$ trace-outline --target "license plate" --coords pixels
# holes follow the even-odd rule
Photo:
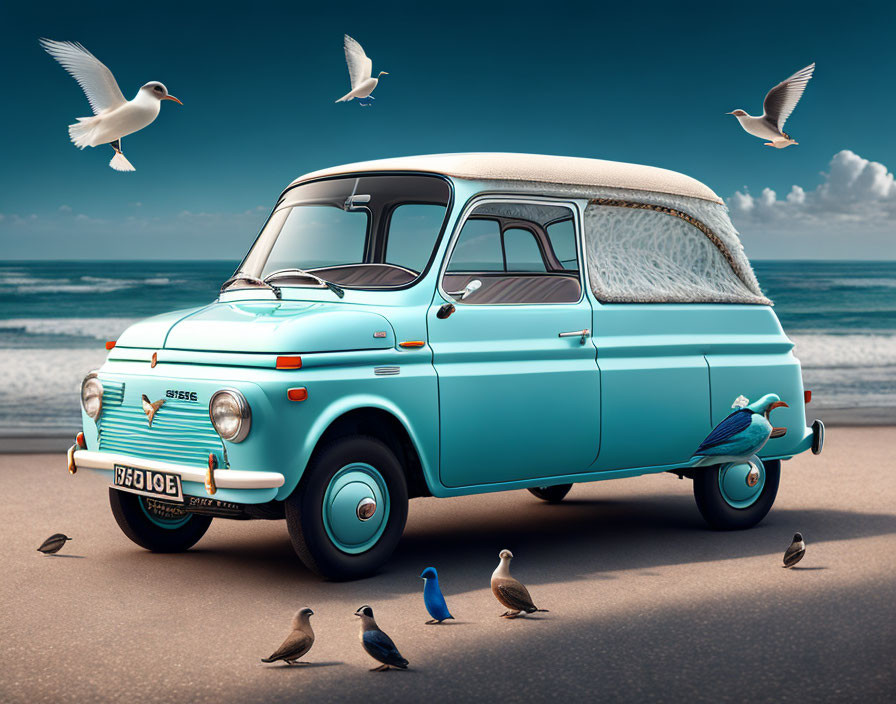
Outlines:
[[[146,496],[168,499],[182,502],[183,498],[181,476],[173,474],[146,469],[134,468],[115,464],[114,469],[113,485],[122,490]]]

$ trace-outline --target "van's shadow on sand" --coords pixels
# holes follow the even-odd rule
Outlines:
[[[342,590],[346,597],[365,599],[375,581],[378,594],[408,594],[421,590],[420,570],[432,564],[439,569],[444,589],[454,593],[486,587],[500,549],[508,548],[515,552],[514,571],[526,584],[583,579],[613,579],[615,571],[636,570],[635,575],[655,578],[658,567],[783,553],[797,529],[806,535],[811,556],[823,542],[896,533],[896,516],[822,509],[774,509],[758,527],[744,531],[717,532],[707,529],[690,496],[662,494],[615,500],[570,499],[552,506],[522,495],[491,511],[481,503],[463,505],[459,511],[414,510],[413,502],[407,528],[397,550],[385,567],[372,578],[344,583],[326,583],[303,566],[291,549],[284,522],[271,522],[258,531],[231,531],[232,543],[218,542],[213,550],[201,544],[187,553],[167,556],[129,553],[135,559],[168,559],[193,563],[211,580],[217,571],[229,576],[240,572],[273,587]],[[808,564],[795,568],[806,571],[833,568]]]

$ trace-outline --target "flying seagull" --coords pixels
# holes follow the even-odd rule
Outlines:
[[[792,567],[798,563],[804,556],[806,551],[806,546],[802,534],[798,532],[794,535],[792,543],[785,552],[783,559],[783,567],[787,568]]]
[[[299,610],[292,619],[292,628],[290,633],[278,649],[270,657],[260,660],[265,663],[270,663],[280,660],[284,661],[288,665],[294,664],[310,650],[314,642],[315,636],[310,624],[310,617],[314,613],[311,609],[306,607]]]
[[[745,131],[754,136],[768,140],[765,145],[781,149],[793,144],[799,144],[792,137],[783,131],[784,125],[800,99],[808,82],[812,77],[815,66],[814,62],[773,87],[764,98],[763,108],[764,112],[762,116],[751,116],[740,108],[728,113],[735,116]]]
[[[134,171],[135,169],[122,153],[121,139],[150,125],[160,113],[161,100],[170,100],[182,104],[180,100],[169,94],[166,87],[160,82],[152,81],[142,86],[135,97],[129,101],[125,99],[111,71],[82,45],[76,42],[40,39],[41,46],[71,74],[83,89],[94,113],[92,117],[78,117],[76,123],[69,126],[70,139],[78,148],[93,147],[109,143],[116,152],[108,166],[119,171]]]
[[[344,37],[344,48],[351,86],[351,91],[334,102],[346,102],[357,98],[360,104],[366,106],[374,99],[371,94],[378,84],[379,77],[389,73],[381,70],[376,78],[372,76],[372,61],[365,53],[360,44],[346,33]]]
[[[514,555],[508,550],[504,549],[499,552],[500,563],[491,576],[491,588],[494,595],[499,602],[508,609],[501,617],[514,618],[523,613],[528,614],[536,612],[547,612],[547,609],[538,609],[534,604],[527,588],[510,574],[510,561]]]
[[[406,670],[409,663],[400,653],[389,636],[379,628],[374,618],[372,608],[365,604],[356,611],[355,616],[361,617],[360,638],[362,646],[369,655],[382,664],[370,671],[385,671],[391,668]]]
[[[786,433],[786,427],[773,427],[769,420],[769,413],[776,408],[789,406],[775,394],[767,394],[748,406],[748,399],[742,396],[738,397],[733,406],[734,410],[716,426],[695,451],[692,460],[694,466],[705,466],[726,461],[746,461],[758,452],[770,438],[783,437]]]

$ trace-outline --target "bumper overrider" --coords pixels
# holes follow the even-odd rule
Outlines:
[[[69,472],[74,474],[80,469],[89,469],[113,472],[116,466],[120,466],[178,475],[183,482],[194,482],[204,484],[209,495],[213,495],[219,489],[251,490],[256,489],[276,489],[284,485],[285,479],[281,473],[265,471],[217,469],[214,461],[210,461],[206,470],[197,467],[143,458],[125,454],[94,451],[85,448],[83,434],[79,433],[75,443],[69,449],[67,455]]]

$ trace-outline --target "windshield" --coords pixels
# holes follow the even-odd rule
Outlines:
[[[324,286],[321,280],[347,288],[399,288],[413,283],[429,266],[445,220],[451,195],[449,184],[438,176],[395,176],[340,178],[301,185],[286,192],[237,272],[254,280],[236,279],[227,287],[257,286],[260,279],[279,286]]]

